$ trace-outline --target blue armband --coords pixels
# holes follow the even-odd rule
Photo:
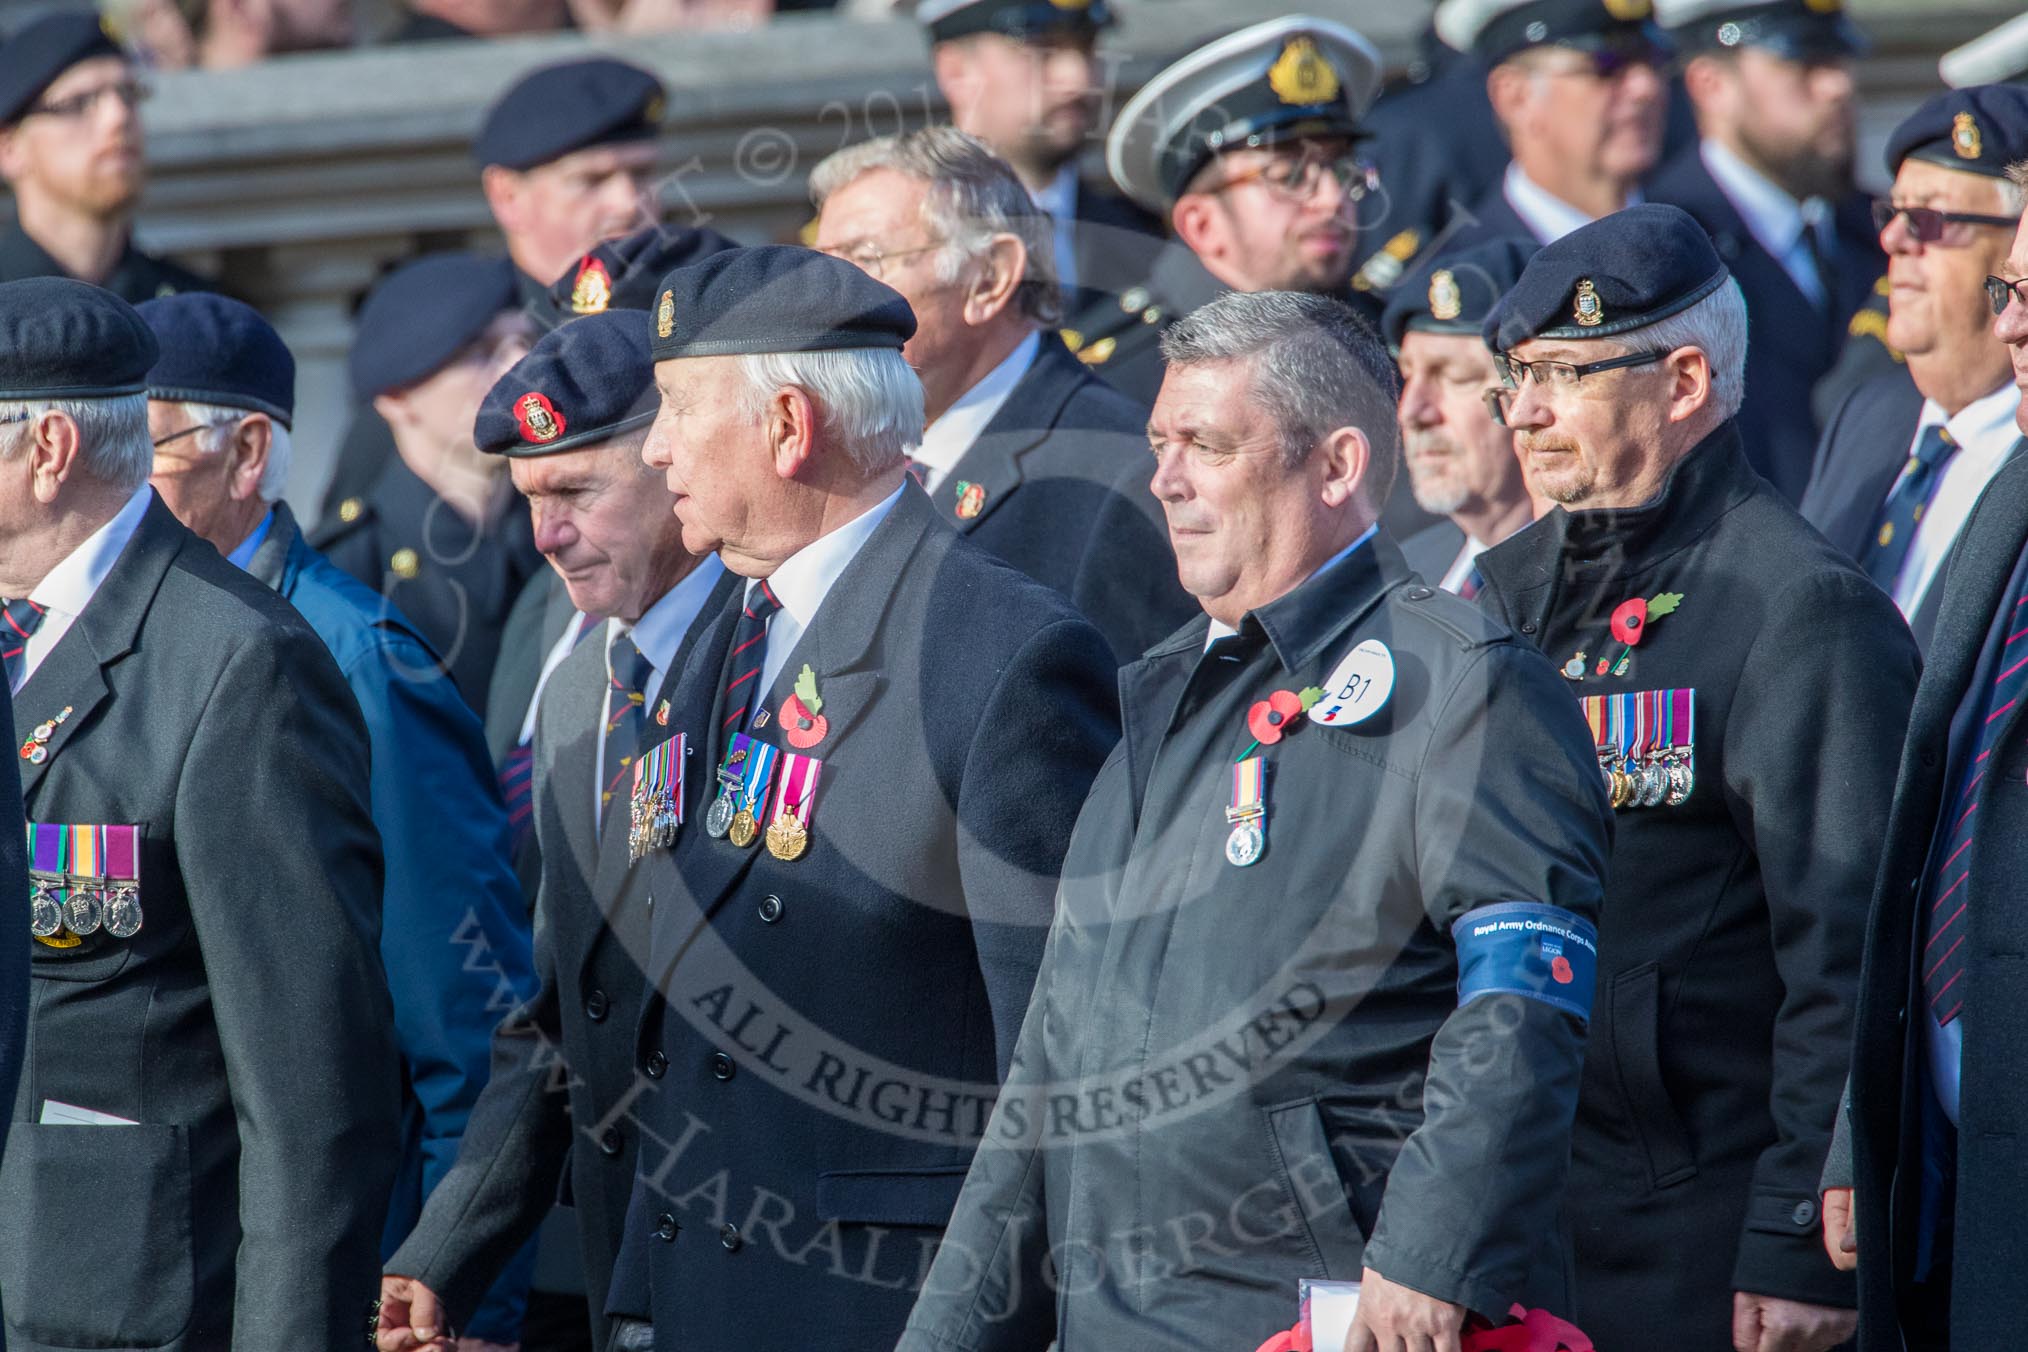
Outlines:
[[[1459,918],[1450,929],[1459,960],[1458,994],[1460,1007],[1483,994],[1512,994],[1534,999],[1589,1021],[1597,971],[1597,932],[1594,925],[1561,907],[1531,902],[1506,902],[1478,908]]]

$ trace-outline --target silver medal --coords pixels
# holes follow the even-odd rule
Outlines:
[[[48,938],[55,936],[63,927],[63,910],[52,893],[46,888],[38,886],[31,891],[31,933],[37,937]]]
[[[736,812],[732,793],[723,792],[710,804],[704,823],[707,834],[713,838],[724,838],[730,830]]]
[[[1250,866],[1260,858],[1264,851],[1264,833],[1257,820],[1246,820],[1235,825],[1228,837],[1224,853],[1229,863],[1237,867]]]
[[[1644,808],[1652,808],[1662,803],[1668,793],[1668,776],[1666,766],[1659,763],[1642,764],[1638,774],[1638,805]]]
[[[122,886],[110,891],[104,906],[103,925],[106,932],[116,938],[127,939],[137,934],[142,926],[142,912],[137,889],[131,886]]]
[[[86,936],[96,932],[101,927],[103,918],[103,906],[100,894],[96,889],[72,886],[64,906],[65,925],[71,932],[80,936]]]
[[[1670,807],[1679,806],[1688,799],[1694,787],[1694,772],[1688,762],[1679,760],[1671,763],[1667,768],[1668,788],[1666,801]]]

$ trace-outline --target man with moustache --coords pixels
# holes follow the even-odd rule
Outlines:
[[[1163,378],[1158,339],[1165,326],[1224,292],[1279,289],[1343,295],[1355,261],[1358,211],[1375,183],[1355,149],[1363,116],[1379,87],[1380,54],[1364,36],[1329,20],[1298,14],[1253,25],[1192,52],[1154,76],[1121,111],[1108,138],[1107,163],[1115,184],[1141,207],[1167,215],[1178,241],[1162,251],[1145,278],[1122,293],[1113,312],[1079,332],[1078,354],[1108,381],[1144,405],[1151,404]]]
[[[2019,786],[2028,763],[2022,695],[2028,694],[2028,462],[2017,457],[1992,480],[1959,533],[1904,750],[1884,859],[1873,901],[1846,1113],[1824,1173],[1824,1243],[1839,1267],[1858,1269],[1861,1352],[1936,1352],[2001,1344],[2028,1318],[2028,1299],[2013,1262],[2024,1195],[2015,1128],[2025,1110],[2017,1059],[2024,1034],[2015,979],[2023,940],[2022,843],[2028,836]],[[1998,273],[1986,280],[1998,337],[2009,350],[2017,429],[2028,436],[2028,223],[2022,224]],[[2028,191],[2028,158],[2012,167],[2012,184]]]
[[[93,12],[45,14],[0,44],[0,170],[15,198],[15,220],[0,232],[0,281],[43,276],[68,276],[99,285],[133,303],[178,291],[211,289],[211,283],[176,264],[138,251],[132,242],[133,216],[144,186],[144,143],[138,108],[147,93],[132,62],[105,33]]]
[[[1076,332],[1086,310],[1117,304],[1121,279],[1142,276],[1157,249],[1161,222],[1118,195],[1079,178],[1079,159],[1096,127],[1099,77],[1094,49],[1099,36],[1116,22],[1105,0],[927,0],[915,7],[915,18],[928,29],[934,75],[957,128],[977,138],[1011,165],[1037,206],[1054,222],[1052,249],[1069,325]]]
[[[1924,647],[1934,632],[1942,596],[1942,574],[1959,532],[1983,490],[2022,446],[2006,345],[1994,333],[1983,287],[1986,276],[2001,272],[2025,196],[2007,177],[2007,165],[2028,155],[2028,87],[1992,84],[1933,96],[1898,126],[1886,146],[1895,185],[1880,210],[1890,286],[1887,340],[1905,355],[1906,369],[1881,373],[1852,392],[1827,425],[1802,512],[1891,596]]]
[[[1737,421],[1751,464],[1792,502],[1802,499],[1819,437],[1809,393],[1837,360],[1850,318],[1865,303],[1884,264],[1864,196],[1855,191],[1852,174],[1856,129],[1853,60],[1870,45],[1835,0],[1658,0],[1656,13],[1687,60],[1682,77],[1697,114],[1702,140],[1668,162],[1646,187],[1650,198],[1683,207],[1704,227],[1747,297],[1749,329],[1747,395]]]
[[[1477,556],[1531,522],[1535,514],[1510,431],[1497,420],[1486,396],[1502,381],[1495,361],[1480,335],[1487,312],[1515,283],[1536,247],[1531,240],[1510,237],[1441,256],[1392,291],[1381,325],[1402,376],[1399,415],[1405,465],[1415,501],[1422,510],[1446,518],[1402,542],[1408,565],[1443,589],[1474,600],[1483,586]]]
[[[1494,236],[1526,236],[1545,243],[1640,200],[1640,182],[1657,165],[1663,142],[1668,91],[1660,70],[1670,56],[1664,36],[1651,22],[1648,0],[1441,0],[1434,17],[1437,34],[1453,48],[1471,55],[1488,70],[1487,92],[1513,155],[1498,186],[1457,218],[1460,226],[1442,247],[1461,247]]]
[[[1100,629],[1122,664],[1174,630],[1192,608],[1178,585],[1158,506],[1148,490],[1143,410],[1074,361],[1052,328],[1062,311],[1044,214],[1033,206],[1012,170],[976,140],[949,126],[849,146],[818,165],[810,180],[819,209],[815,247],[853,262],[903,295],[916,317],[916,330],[902,351],[923,385],[927,424],[922,441],[911,452],[911,469],[941,515],[980,546],[1062,593]]]
[[[1509,372],[1504,418],[1558,509],[1480,557],[1484,606],[1547,652],[1587,714],[1617,819],[1601,937],[1600,994],[1580,1093],[1569,1190],[1577,1254],[1575,1321],[1603,1347],[1676,1346],[1756,1352],[1821,1352],[1851,1335],[1853,1291],[1818,1244],[1817,1184],[1845,1072],[1861,945],[1859,906],[1874,878],[1919,659],[1890,603],[1749,466],[1733,418],[1744,392],[1745,301],[1701,226],[1678,208],[1651,203],[1616,213],[1541,249],[1482,330]]]
[[[634,1034],[643,1000],[650,914],[645,899],[626,892],[634,769],[645,736],[685,714],[675,679],[698,635],[732,595],[733,583],[717,560],[685,551],[668,491],[641,461],[641,444],[657,407],[644,314],[617,310],[570,321],[545,337],[489,391],[473,435],[485,453],[502,456],[533,511],[536,541],[581,614],[604,617],[582,639],[570,634],[540,706],[532,750],[533,818],[541,875],[537,900],[536,993],[493,1033],[493,1075],[473,1110],[456,1162],[387,1266],[377,1334],[382,1352],[416,1348],[464,1327],[494,1274],[537,1231],[560,1194],[574,1211],[594,1350],[609,1346],[605,1302],[635,1166],[638,1132],[608,1120],[635,1078]]]

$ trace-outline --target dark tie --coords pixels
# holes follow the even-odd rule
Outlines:
[[[748,714],[759,696],[757,689],[765,657],[768,621],[782,607],[765,579],[748,588],[727,661],[725,695],[725,716],[720,730],[722,735],[744,728]]]
[[[1941,478],[1943,468],[1958,446],[1941,424],[1924,429],[1912,456],[1882,508],[1874,535],[1867,545],[1861,561],[1864,569],[1881,589],[1892,594],[1921,517]]]
[[[1837,302],[1837,285],[1836,262],[1832,250],[1828,248],[1814,218],[1806,213],[1799,238],[1812,262],[1822,295],[1821,308],[1826,311],[1835,311]]]
[[[498,779],[513,838],[513,848],[518,854],[532,827],[532,734],[510,750],[499,768]],[[590,614],[581,614],[571,642],[574,648],[595,626],[597,622]]]
[[[11,690],[19,687],[25,667],[25,650],[28,642],[45,618],[46,608],[26,598],[4,601],[4,610],[0,610],[0,620],[4,620],[4,625],[0,625],[0,656]]]
[[[1939,861],[1931,874],[1925,918],[1926,935],[1922,961],[1924,991],[1930,1010],[1941,1024],[1948,1024],[1960,1014],[1964,999],[1962,986],[1969,921],[1967,914],[1972,843],[1977,832],[1980,804],[1993,749],[2021,699],[2028,694],[2028,595],[2014,600],[2003,612],[2002,645],[1994,662],[1995,673],[1981,709],[1975,739],[1977,755],[1962,773],[1965,783],[1946,813],[1950,824],[1939,833],[1947,845],[1934,851]]]
[[[601,825],[616,793],[628,793],[634,761],[639,752],[643,726],[646,689],[653,670],[651,661],[639,650],[629,634],[615,638],[608,651],[610,677],[604,737],[604,764],[606,781],[601,794]]]

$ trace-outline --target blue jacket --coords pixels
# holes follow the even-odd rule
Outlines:
[[[435,656],[399,611],[309,547],[286,505],[276,504],[268,533],[248,563],[248,571],[291,602],[327,646],[360,706],[370,738],[372,817],[381,834],[386,863],[381,946],[405,1073],[403,1156],[384,1231],[383,1254],[390,1254],[413,1226],[423,1202],[456,1158],[468,1115],[488,1077],[492,1029],[534,986],[529,919],[511,863],[507,822],[478,719],[441,671]],[[532,1245],[509,1264],[464,1333],[502,1343],[518,1342],[533,1254]]]

